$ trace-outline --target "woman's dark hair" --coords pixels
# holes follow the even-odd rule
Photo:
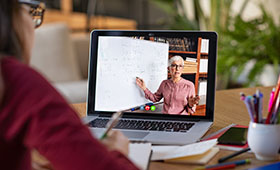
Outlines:
[[[5,56],[11,56],[15,57],[18,59],[22,58],[21,57],[22,49],[22,42],[18,34],[15,29],[15,26],[18,26],[18,20],[20,20],[20,5],[17,0],[0,0],[0,59]]]

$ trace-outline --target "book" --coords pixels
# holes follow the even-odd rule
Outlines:
[[[152,147],[151,143],[130,143],[129,146],[129,153],[128,157],[139,169],[144,170],[148,169],[148,168],[152,153]]]
[[[211,135],[209,137],[205,137],[201,140],[203,141],[215,139],[217,139],[223,134],[231,127],[235,127],[248,128],[248,126],[236,125],[237,124],[232,124],[230,125],[229,126],[222,129],[216,132],[214,132],[214,135],[209,134]],[[221,149],[236,151],[240,151],[241,150],[249,147],[247,142],[245,145],[233,145],[217,144],[217,146]]]
[[[220,148],[214,147],[217,143],[217,139],[212,139],[214,140],[210,140],[191,144],[182,146],[154,146],[152,147],[153,153],[151,160],[155,161],[160,160],[162,160],[166,162],[181,163],[196,164],[206,164],[214,155],[218,153],[219,149]]]
[[[166,41],[169,45],[169,50],[172,51],[194,51],[195,49],[195,43],[192,39],[188,38],[166,38]]]
[[[209,39],[202,39],[201,42],[201,53],[208,53],[209,49]]]
[[[189,64],[194,63],[198,62],[197,61],[197,58],[186,57],[185,61],[189,62]],[[186,63],[185,62],[185,64],[186,64]]]
[[[169,159],[165,160],[165,162],[174,163],[181,163],[196,164],[203,165],[207,163],[211,159],[218,153],[220,149],[218,147],[214,147],[210,149],[204,153],[201,154],[188,156],[180,158]]]
[[[208,70],[208,59],[200,59],[200,63],[199,72],[202,73],[206,73]]]

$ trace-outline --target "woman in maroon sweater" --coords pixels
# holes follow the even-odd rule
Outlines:
[[[29,60],[34,37],[34,23],[36,28],[41,24],[44,11],[42,4],[27,0],[1,0],[0,3],[0,164],[0,169],[7,170],[31,170],[31,150],[36,149],[49,160],[53,168],[57,170],[69,170],[130,169],[137,169],[126,157],[128,153],[128,140],[120,132],[116,131],[110,135],[101,143],[97,140],[93,138],[87,127],[83,125],[75,112],[66,102],[56,90],[39,74],[27,65]]]

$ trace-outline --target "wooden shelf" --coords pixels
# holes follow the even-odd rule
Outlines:
[[[201,59],[208,59],[208,53],[201,53],[202,39],[203,38],[199,37],[197,43],[197,47],[196,51],[185,51],[169,50],[169,57],[173,56],[177,54],[179,55],[190,54],[194,54],[194,58],[195,56],[196,62],[186,61],[184,61],[184,68],[182,71],[182,75],[194,75],[195,77],[194,85],[195,87],[195,93],[198,94],[199,86],[199,79],[202,78],[206,78],[208,77],[208,73],[206,72],[199,72],[201,64]],[[206,109],[206,105],[204,104],[202,105],[198,105],[194,114],[195,115],[204,116],[205,114]],[[171,76],[169,72],[168,74],[168,78],[172,77]],[[153,41],[155,39],[149,39]]]
[[[88,23],[87,14],[78,12],[73,12],[72,5],[73,7],[73,0],[61,0],[60,2],[61,6],[61,10],[54,10],[50,9],[46,10],[44,18],[44,23],[47,23],[62,22],[66,23],[72,31],[86,31],[87,27],[89,27],[89,29],[117,29],[134,30],[137,28],[137,24],[135,20],[104,16],[91,16],[89,20],[90,24],[88,26]]]
[[[169,53],[182,54],[196,54],[196,52],[190,51],[177,51],[171,50],[173,51],[169,51]]]
[[[201,53],[201,47],[202,39],[203,38],[199,37],[197,43],[197,50],[195,51],[183,51],[171,50],[170,49],[169,54],[192,54],[196,55],[196,61],[198,62],[193,63],[186,61],[185,60],[184,67],[184,68],[182,72],[182,75],[186,75],[195,74],[195,83],[194,81],[195,89],[195,93],[198,94],[199,80],[199,78],[207,78],[208,75],[207,72],[203,72],[201,73],[199,72],[201,64],[200,61],[202,59],[208,59],[208,53]],[[168,74],[169,79],[170,78],[170,74]],[[187,69],[186,67],[187,65]]]
[[[191,115],[196,116],[205,116],[206,110],[206,105],[205,104],[203,105],[198,105],[196,108],[196,112],[193,114]]]
[[[206,78],[208,73],[206,72],[200,72],[199,75],[202,76],[206,76]]]

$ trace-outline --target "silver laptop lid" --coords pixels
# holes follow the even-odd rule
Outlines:
[[[206,120],[213,121],[214,114],[215,82],[216,67],[217,45],[217,34],[213,32],[173,31],[105,31],[99,30],[91,33],[88,92],[87,115],[93,115],[110,116],[114,111],[127,110],[122,117],[176,120]],[[136,77],[141,78],[140,81],[144,80],[146,86],[151,93],[158,93],[152,96],[146,89],[145,93],[136,83]],[[198,104],[193,105],[189,98],[196,95],[200,97]],[[178,83],[173,83],[172,78],[178,76],[182,78]],[[168,63],[170,58],[177,58]],[[181,57],[183,61],[177,59]],[[151,99],[146,99],[148,95]]]

